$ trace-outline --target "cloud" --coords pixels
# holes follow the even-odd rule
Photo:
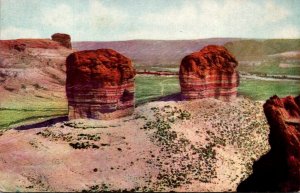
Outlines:
[[[86,1],[87,5],[87,9],[83,9],[75,11],[73,7],[70,5],[63,4],[59,4],[55,7],[47,10],[43,12],[43,15],[41,23],[45,24],[50,26],[57,31],[70,31],[75,33],[76,35],[84,33],[90,34],[89,33],[96,35],[99,30],[105,28],[114,28],[123,23],[127,15],[120,10],[116,8],[103,5],[100,1],[94,0],[90,0]]]
[[[104,6],[100,1],[92,0],[90,0],[89,6],[89,10],[85,16],[84,14],[82,18],[86,21],[91,21],[92,26],[90,27],[102,27],[100,28],[107,27],[116,27],[125,21],[128,15],[121,10],[113,7]]]
[[[294,26],[285,26],[281,27],[278,31],[276,31],[273,37],[274,38],[300,38],[300,29]]]
[[[63,4],[58,4],[55,8],[51,9],[47,8],[48,9],[44,10],[41,18],[44,18],[41,20],[42,24],[45,24],[50,26],[50,27],[62,29],[69,28],[75,25],[77,19],[78,19],[75,14],[74,14],[72,9],[69,5]]]
[[[28,1],[24,0],[17,4],[15,0],[5,1],[4,8],[2,5],[1,31],[2,37],[14,37],[19,38],[31,35],[32,38],[43,36],[48,37],[55,32],[69,33],[74,41],[86,40],[115,40],[138,39],[193,39],[217,37],[267,38],[283,36],[287,38],[297,36],[300,29],[299,21],[296,20],[297,16],[296,7],[300,6],[297,2],[287,1],[284,3],[278,3],[274,0],[268,0],[264,1],[256,0],[181,0],[175,1],[166,5],[165,1],[150,1],[145,4],[132,1],[68,0],[58,0]],[[25,11],[24,6],[36,8],[31,11]],[[284,29],[280,26],[286,26]]]
[[[264,8],[265,10],[265,12],[263,20],[265,22],[277,22],[282,20],[286,18],[292,14],[286,9],[282,7],[277,5],[272,1],[267,1]]]
[[[12,27],[8,27],[6,28],[1,28],[0,33],[0,39],[3,40],[9,39],[26,38],[40,38],[41,36],[39,32],[37,30],[24,28]]]
[[[147,26],[151,26],[151,28],[144,30],[144,34],[149,34],[149,30],[154,33],[149,37],[159,38],[162,37],[165,39],[185,39],[196,38],[219,37],[247,37],[254,30],[266,31],[268,25],[280,22],[286,19],[290,14],[289,10],[277,4],[270,0],[261,2],[253,1],[226,0],[222,1],[214,0],[203,0],[201,1],[197,1],[192,4],[191,1],[182,1],[181,7],[171,7],[162,11],[160,10],[153,13],[147,13],[140,17],[140,22]],[[142,35],[142,31],[140,30],[136,33]]]

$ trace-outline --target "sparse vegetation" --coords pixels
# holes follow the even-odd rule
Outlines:
[[[144,187],[140,187],[138,186],[131,189],[117,189],[113,188],[111,184],[107,184],[103,183],[100,185],[93,185],[89,187],[89,189],[85,190],[87,189],[82,190],[82,192],[153,192],[153,190],[145,186]]]
[[[90,148],[99,149],[99,146],[93,143],[91,143],[88,141],[82,142],[78,142],[79,141],[75,142],[72,142],[68,144],[75,149],[86,149]]]
[[[158,191],[168,188],[176,188],[184,184],[189,184],[193,180],[198,180],[202,182],[209,182],[216,177],[216,173],[214,165],[216,162],[216,154],[214,149],[215,144],[211,143],[203,146],[196,146],[189,141],[184,135],[178,133],[172,129],[172,125],[178,121],[188,120],[192,117],[188,111],[169,106],[165,106],[161,109],[154,107],[150,109],[155,113],[155,121],[148,121],[141,129],[148,130],[153,141],[161,147],[162,156],[154,159],[160,160],[159,163],[160,171],[157,177],[158,182],[154,185]],[[156,162],[153,160],[149,160],[149,163]],[[168,168],[169,165],[175,166],[171,168]],[[190,149],[191,155],[189,152]]]
[[[54,141],[61,140],[66,141],[70,141],[74,138],[71,135],[71,133],[67,133],[65,134],[61,132],[54,132],[48,129],[45,129],[45,130],[38,132],[37,135],[40,135],[44,137],[45,138],[47,138]]]
[[[37,135],[40,135],[52,141],[56,141],[60,140],[64,141],[69,142],[69,145],[75,149],[89,149],[87,148],[99,149],[99,146],[94,143],[95,142],[100,141],[101,138],[99,134],[92,134],[78,133],[76,137],[74,136],[70,133],[64,133],[57,131],[52,131],[48,129],[45,129],[45,130],[38,132]]]
[[[203,183],[210,183],[213,179],[217,177],[216,165],[217,159],[217,155],[216,150],[221,147],[230,146],[234,146],[237,151],[242,152],[245,160],[243,160],[244,176],[237,176],[232,179],[232,183],[237,183],[251,174],[253,161],[257,159],[260,155],[268,150],[268,126],[265,118],[262,122],[252,118],[261,115],[261,104],[250,102],[250,100],[242,100],[238,105],[223,109],[216,106],[208,107],[213,109],[204,112],[200,117],[204,123],[212,124],[214,131],[206,130],[207,134],[200,134],[206,136],[206,143],[200,144],[193,143],[182,134],[173,129],[179,121],[189,120],[192,116],[189,112],[169,105],[162,108],[154,107],[151,108],[154,116],[154,120],[148,120],[141,129],[146,130],[150,136],[152,141],[162,148],[158,157],[152,156],[146,163],[155,164],[160,168],[156,183],[152,184],[155,191],[162,191],[171,190],[185,184],[189,184],[196,180]]]

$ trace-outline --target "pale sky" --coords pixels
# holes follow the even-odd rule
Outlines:
[[[138,39],[197,39],[219,37],[262,38],[300,38],[300,0],[188,0],[0,0],[1,5],[0,16],[1,20],[0,27],[0,39],[33,38],[48,38],[54,33],[58,32],[70,34],[73,41],[108,41]]]

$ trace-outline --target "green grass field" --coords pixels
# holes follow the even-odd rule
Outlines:
[[[289,95],[295,96],[300,94],[300,81],[272,81],[243,79],[240,81],[240,85],[238,89],[238,93],[242,95],[246,96],[254,100],[266,100],[272,96],[275,95],[282,97]]]
[[[0,117],[2,118],[0,121],[0,129],[9,127],[11,125],[17,125],[20,123],[25,122],[29,122],[33,120],[42,120],[48,117],[53,117],[65,115],[67,113],[67,109],[45,110],[28,110],[8,109],[1,109],[0,112]]]
[[[254,100],[267,100],[270,96],[277,95],[281,97],[288,95],[296,95],[300,94],[300,81],[270,81],[260,80],[246,79],[242,79],[239,86],[238,91],[240,95],[246,96]],[[135,80],[136,86],[136,104],[141,104],[153,100],[157,99],[160,97],[180,92],[180,88],[179,84],[178,77],[174,76],[144,76],[138,75]],[[53,108],[45,107],[44,109],[32,107],[24,110],[20,109],[0,109],[0,129],[2,129],[18,125],[25,123],[37,122],[47,118],[65,115],[67,114],[67,104],[62,104],[62,102],[58,100],[57,105],[53,104],[52,105]],[[37,105],[40,102],[36,101]]]
[[[137,76],[135,80],[136,86],[136,103],[138,104],[146,102],[153,99],[175,93],[180,92],[180,90],[179,81],[177,76],[168,76],[170,77],[162,76]]]
[[[264,75],[262,74],[275,75],[296,75],[300,76],[300,66],[299,62],[293,64],[292,62],[293,67],[289,67],[285,68],[279,67],[279,61],[269,61],[255,67],[248,65],[239,65],[238,68],[239,71],[247,72],[253,74],[257,74]],[[281,62],[284,63],[286,62]]]

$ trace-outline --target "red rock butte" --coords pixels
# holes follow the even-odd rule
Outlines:
[[[72,49],[71,40],[71,39],[70,35],[66,34],[58,33],[56,33],[51,36],[52,40],[58,42],[63,46],[67,48]]]
[[[278,166],[275,168],[281,168],[282,172],[281,174],[277,176],[279,180],[277,184],[273,184],[278,186],[278,191],[299,191],[300,189],[300,123],[300,96],[294,97],[296,98],[290,96],[285,98],[280,98],[276,96],[272,96],[264,105],[264,111],[268,121],[270,128],[269,142],[271,147],[271,154],[274,161],[273,164]]]
[[[231,55],[225,47],[221,46],[210,45],[205,47],[198,52],[193,53],[184,57],[181,62],[179,73],[180,84],[181,88],[181,96],[183,100],[189,100],[213,97],[214,98],[221,99],[227,101],[235,98],[237,94],[237,88],[239,84],[239,77],[238,73],[235,69],[238,64],[237,60]]]
[[[284,192],[296,192],[300,190],[300,129],[300,95],[294,98],[290,96],[284,98],[280,98],[276,96],[271,97],[263,106],[266,117],[270,126],[269,143],[271,147],[270,151],[253,164],[253,173],[244,181],[240,184],[237,190],[239,192],[267,192],[271,191]]]
[[[132,114],[134,110],[134,84],[135,70],[130,59],[111,49],[100,49],[98,50],[91,50],[76,52],[69,55],[66,61],[67,72],[66,89],[68,101],[69,113],[69,119],[87,118],[100,119],[112,119]]]

